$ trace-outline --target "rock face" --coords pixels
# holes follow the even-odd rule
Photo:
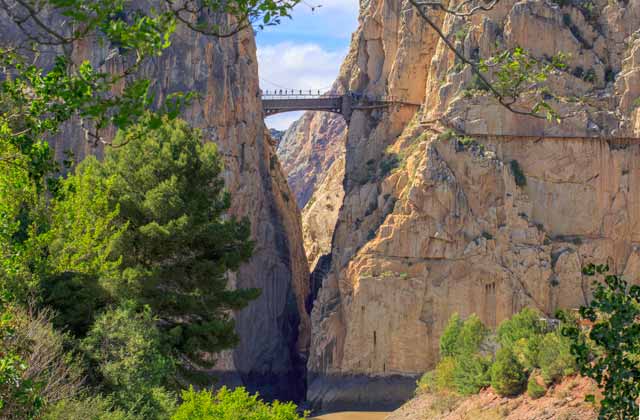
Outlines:
[[[258,390],[267,398],[300,400],[304,398],[304,364],[310,336],[310,322],[305,307],[308,291],[308,267],[303,248],[299,211],[283,175],[274,147],[265,127],[259,95],[257,59],[253,34],[249,30],[229,39],[214,39],[179,26],[170,48],[161,56],[145,63],[142,73],[151,80],[159,102],[174,91],[197,91],[202,97],[186,110],[182,117],[203,130],[205,140],[216,142],[225,162],[225,182],[232,195],[231,214],[240,217],[247,217],[251,223],[255,252],[251,260],[229,278],[232,286],[262,289],[262,295],[244,310],[235,314],[237,328],[241,341],[237,348],[218,357],[218,363],[211,373],[229,383],[242,384],[251,390]],[[79,160],[90,153],[101,154],[101,150],[90,147],[77,125],[69,125],[63,134],[52,140],[57,155],[61,157],[64,150],[72,149]],[[88,59],[110,69],[117,69],[123,64],[117,53],[110,60],[108,51],[89,41],[74,46],[73,55],[76,59]],[[8,22],[1,15],[0,22]]]
[[[593,404],[584,401],[586,395],[600,395],[595,382],[579,377],[572,377],[552,386],[543,397],[536,399],[523,395],[516,397],[501,397],[489,389],[481,391],[478,395],[474,395],[466,398],[450,395],[428,394],[419,395],[388,416],[385,420],[412,420],[419,419],[442,420],[475,420],[479,419],[504,420],[565,419],[571,419],[594,420],[598,418],[598,413]]]
[[[455,311],[464,317],[476,312],[491,327],[528,305],[552,315],[557,307],[574,307],[589,300],[590,286],[579,270],[585,262],[608,261],[612,268],[634,281],[640,274],[640,141],[628,137],[640,137],[637,102],[640,86],[640,46],[639,42],[640,0],[620,2],[595,1],[591,12],[571,5],[562,7],[545,0],[501,1],[495,10],[475,16],[467,22],[450,16],[432,15],[462,50],[487,58],[499,48],[524,47],[540,60],[562,51],[569,53],[568,70],[550,77],[549,86],[556,96],[581,95],[585,103],[562,99],[550,101],[566,119],[561,124],[513,114],[483,92],[468,93],[473,80],[469,69],[459,68],[452,54],[405,0],[371,0],[362,2],[360,24],[340,78],[350,90],[376,95],[391,95],[409,103],[423,103],[422,107],[407,105],[353,113],[346,143],[344,196],[332,242],[328,268],[312,312],[312,334],[308,373],[308,400],[324,408],[372,408],[396,405],[411,396],[417,376],[433,366],[438,357],[438,339],[448,319]]]
[[[323,181],[329,170],[338,157],[344,155],[344,145],[346,134],[346,125],[341,115],[324,112],[306,112],[300,119],[293,123],[284,135],[278,146],[277,152],[284,170],[287,175],[290,187],[294,192],[298,205],[301,209],[305,207],[310,199],[316,187]]]
[[[302,210],[303,239],[309,266],[313,270],[321,256],[330,253],[332,236],[344,195],[342,184],[344,178],[345,158],[346,124],[342,115],[323,112],[307,112],[288,129],[279,143],[277,153],[288,179],[289,184],[295,194],[299,206]]]

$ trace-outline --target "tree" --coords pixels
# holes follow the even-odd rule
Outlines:
[[[40,283],[47,246],[41,234],[48,229],[48,198],[57,193],[60,167],[47,140],[59,133],[62,126],[71,121],[81,121],[87,141],[117,147],[105,133],[138,125],[140,135],[147,129],[157,128],[164,118],[177,118],[180,112],[195,96],[193,92],[176,92],[166,97],[163,103],[156,103],[151,81],[141,76],[139,70],[144,62],[163,53],[170,45],[177,25],[184,25],[195,31],[214,37],[229,37],[252,26],[261,27],[278,24],[302,0],[153,0],[153,7],[140,7],[124,0],[1,0],[0,4],[3,32],[0,42],[0,255],[0,287],[9,291],[17,299],[26,302]],[[73,48],[83,42],[111,51],[117,51],[118,65],[104,65],[79,59]],[[71,155],[62,164],[71,165]]]
[[[214,395],[210,392],[205,390],[196,393],[192,387],[187,391],[183,391],[182,398],[183,402],[170,420],[302,420],[307,418],[308,413],[304,413],[302,417],[298,415],[296,406],[292,403],[283,404],[277,401],[271,404],[265,403],[259,399],[258,394],[252,395],[240,386],[232,391],[224,387]]]
[[[463,323],[458,314],[454,313],[450,318],[440,338],[439,344],[440,348],[440,357],[442,358],[455,355],[457,351],[457,343]]]
[[[163,388],[173,370],[173,362],[163,354],[160,334],[156,326],[156,321],[147,307],[139,311],[132,305],[107,311],[99,316],[86,338],[81,343],[81,348],[90,360],[98,377],[93,379],[113,400],[116,406],[143,418],[154,419],[168,418],[173,410],[174,398]]]
[[[491,378],[491,385],[496,392],[502,396],[513,396],[518,395],[523,392],[527,382],[527,374],[522,366],[517,359],[510,347],[503,347],[496,353],[496,358],[490,370]]]
[[[538,364],[543,380],[548,384],[555,382],[566,376],[576,373],[576,363],[575,358],[571,353],[571,342],[566,338],[556,332],[552,332],[545,335],[540,344],[538,356]]]
[[[260,294],[256,289],[227,290],[227,272],[236,270],[250,257],[253,249],[248,223],[226,215],[231,201],[221,177],[222,165],[214,143],[203,143],[200,132],[182,121],[165,118],[161,126],[150,131],[136,126],[117,136],[117,141],[126,141],[130,137],[139,138],[123,149],[108,149],[103,164],[91,158],[79,165],[75,173],[61,183],[61,196],[53,205],[53,226],[50,232],[50,265],[55,268],[54,273],[74,272],[95,277],[111,302],[132,300],[141,305],[148,305],[161,320],[163,335],[179,353],[203,362],[207,355],[234,346],[238,340],[229,311],[242,309]],[[93,292],[88,287],[80,288],[84,294],[100,297],[100,289]],[[62,314],[71,320],[74,307]],[[139,137],[139,130],[145,130],[145,135]],[[82,313],[96,310],[87,307]]]
[[[582,271],[585,276],[593,277],[597,275],[604,276],[604,282],[594,282],[593,298],[589,305],[580,307],[579,313],[582,322],[591,324],[586,333],[576,324],[565,325],[561,333],[571,340],[571,352],[576,358],[580,373],[595,380],[601,388],[604,397],[601,402],[600,419],[621,419],[636,418],[639,409],[637,400],[640,395],[640,286],[630,286],[621,276],[609,274],[609,266],[589,264]],[[592,395],[587,398],[592,401],[596,398]]]

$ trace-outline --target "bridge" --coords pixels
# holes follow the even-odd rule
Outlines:
[[[285,89],[279,90],[261,92],[263,110],[266,116],[270,116],[280,113],[294,111],[321,111],[337,113],[342,115],[348,123],[354,110],[358,110],[388,108],[393,105],[407,105],[420,106],[420,104],[415,104],[404,102],[393,97],[387,96],[372,97],[355,92],[348,92],[342,95],[338,95],[330,93],[322,94],[318,91],[291,90]]]

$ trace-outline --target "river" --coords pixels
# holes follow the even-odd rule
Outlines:
[[[326,414],[317,417],[312,418],[312,420],[384,420],[389,413],[387,412],[340,412],[336,413]]]

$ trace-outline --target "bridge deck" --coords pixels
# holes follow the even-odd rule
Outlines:
[[[282,98],[272,97],[267,97],[262,100],[263,108],[266,115],[271,115],[283,112],[304,110],[313,111],[326,111],[340,113],[342,112],[343,96],[329,96],[327,97],[293,97],[286,97]]]

